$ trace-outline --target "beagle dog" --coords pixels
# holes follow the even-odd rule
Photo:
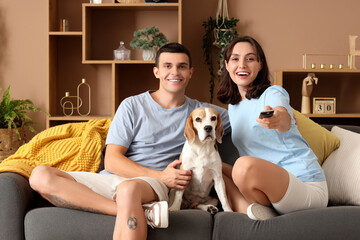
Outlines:
[[[207,211],[213,214],[218,212],[217,206],[218,200],[209,195],[212,187],[214,186],[219,199],[225,211],[232,211],[229,205],[226,194],[224,182],[222,176],[222,162],[217,148],[216,141],[221,143],[224,132],[220,115],[216,110],[210,107],[202,107],[194,110],[190,115],[187,120],[184,132],[186,139],[180,158],[182,162],[181,168],[192,171],[192,178],[185,190],[178,190],[172,189],[170,196],[171,207],[168,209],[171,211],[180,210],[180,208],[195,208]]]

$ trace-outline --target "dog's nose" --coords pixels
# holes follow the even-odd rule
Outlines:
[[[212,131],[212,126],[208,125],[207,124],[204,128],[204,130],[208,133]]]

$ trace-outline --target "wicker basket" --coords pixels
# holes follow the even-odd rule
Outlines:
[[[21,139],[23,140],[19,140],[19,138],[14,129],[1,129],[0,127],[0,162],[11,155],[15,153],[20,146],[24,143],[24,129],[22,128],[18,128],[19,131],[22,138]]]
[[[117,0],[118,3],[143,3],[146,1],[144,0]]]

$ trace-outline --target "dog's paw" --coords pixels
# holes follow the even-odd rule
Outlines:
[[[215,214],[219,212],[218,208],[212,205],[209,205],[207,209],[207,211],[211,214]]]
[[[177,211],[181,209],[173,206],[172,206],[168,208],[168,211]]]

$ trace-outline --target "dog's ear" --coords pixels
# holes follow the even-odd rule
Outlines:
[[[216,135],[216,138],[218,143],[222,143],[222,138],[224,133],[224,129],[222,123],[221,117],[219,113],[217,115]]]
[[[187,119],[185,128],[184,133],[185,136],[190,145],[193,144],[193,143],[195,139],[195,133],[193,123],[192,115],[190,115]]]

